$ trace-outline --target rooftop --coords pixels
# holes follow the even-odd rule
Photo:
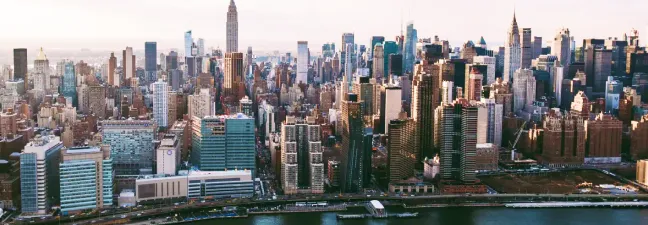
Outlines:
[[[370,202],[372,206],[376,209],[384,209],[384,206],[377,200],[371,200]]]

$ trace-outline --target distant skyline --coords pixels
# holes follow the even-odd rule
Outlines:
[[[368,44],[371,36],[385,36],[387,40],[393,40],[409,20],[414,22],[419,38],[438,36],[451,42],[454,48],[468,40],[478,41],[482,35],[491,47],[502,45],[513,15],[514,4],[520,28],[532,28],[533,36],[542,36],[546,46],[560,27],[568,27],[577,41],[586,38],[596,38],[621,37],[633,27],[639,31],[642,46],[648,43],[648,13],[643,12],[648,6],[648,0],[591,0],[587,1],[567,0],[545,0],[541,1],[513,0],[482,1],[472,0],[448,1],[412,0],[395,1],[391,0],[236,0],[239,16],[239,50],[245,50],[249,46],[258,51],[287,51],[296,52],[298,40],[308,41],[312,53],[319,53],[322,44],[328,42],[339,44],[342,32],[354,32],[357,44]],[[183,49],[183,32],[192,29],[194,38],[205,38],[205,47],[225,48],[225,36],[226,14],[229,0],[195,0],[181,1],[159,0],[123,0],[101,1],[63,0],[30,0],[26,1],[13,1],[3,4],[4,11],[0,16],[0,26],[4,30],[0,36],[0,47],[3,55],[13,48],[25,47],[31,49],[42,47],[46,49],[85,49],[118,51],[129,45],[137,50],[144,49],[144,41],[156,41],[160,50]]]

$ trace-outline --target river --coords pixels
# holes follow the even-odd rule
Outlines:
[[[333,225],[337,224],[346,225],[431,225],[435,224],[444,225],[504,225],[513,224],[536,225],[560,225],[564,224],[573,225],[603,225],[626,224],[631,225],[648,224],[648,209],[576,208],[532,209],[513,209],[501,207],[483,207],[479,208],[437,208],[417,209],[387,208],[388,212],[419,212],[420,217],[405,219],[374,219],[352,220],[336,220],[336,212],[326,213],[309,213],[262,215],[251,215],[247,218],[204,221],[193,223],[203,225],[211,224],[228,225],[319,225]],[[356,208],[342,213],[364,213],[363,208]]]

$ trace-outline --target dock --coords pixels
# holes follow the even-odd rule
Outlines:
[[[367,214],[338,214],[337,217],[338,220],[347,219],[353,219],[376,218],[380,219],[385,218],[411,218],[418,217],[418,212],[410,213],[409,212],[403,213],[397,213],[393,214],[387,213],[384,207],[378,200],[373,200],[366,203],[365,207],[369,213]]]
[[[411,213],[407,212],[405,213],[400,213],[388,214],[385,216],[378,217],[371,214],[338,214],[337,217],[338,220],[343,220],[371,218],[383,219],[386,218],[415,218],[419,216],[418,212]]]

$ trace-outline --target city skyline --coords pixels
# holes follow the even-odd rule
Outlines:
[[[611,2],[602,0],[590,1],[587,8],[575,1],[546,0],[544,4],[531,4],[523,1],[507,0],[484,5],[477,1],[436,3],[417,0],[407,0],[406,4],[411,6],[392,7],[394,3],[386,0],[372,0],[312,2],[289,0],[266,1],[250,0],[240,0],[236,2],[239,13],[239,49],[251,46],[257,51],[296,51],[296,42],[300,40],[309,41],[311,49],[324,43],[337,41],[341,33],[354,32],[358,43],[367,44],[371,36],[382,35],[388,40],[399,34],[408,21],[413,21],[420,37],[439,37],[450,41],[454,47],[469,40],[477,41],[482,35],[491,47],[504,45],[505,34],[515,9],[520,28],[532,28],[533,36],[541,36],[548,40],[562,27],[569,28],[576,39],[618,37],[633,28],[638,30],[640,35],[648,32],[648,15],[642,14],[641,9],[648,7],[648,2],[629,0]],[[182,33],[191,29],[196,37],[204,38],[207,47],[225,49],[225,24],[229,1],[195,1],[190,4],[176,4],[170,1],[148,1],[128,2],[128,7],[121,7],[125,1],[97,2],[91,5],[77,0],[67,0],[51,2],[37,0],[26,2],[13,2],[6,14],[0,15],[0,25],[9,31],[0,38],[0,49],[10,49],[18,47],[56,49],[76,49],[109,50],[120,49],[126,46],[135,46],[135,50],[142,48],[145,41],[156,41],[161,49],[182,49]],[[155,10],[145,10],[148,4],[155,4]],[[21,18],[23,12],[30,12],[24,19],[18,20],[11,18]],[[181,11],[196,11],[183,17]],[[43,26],[44,21],[59,26]],[[361,13],[359,7],[369,13]]]

